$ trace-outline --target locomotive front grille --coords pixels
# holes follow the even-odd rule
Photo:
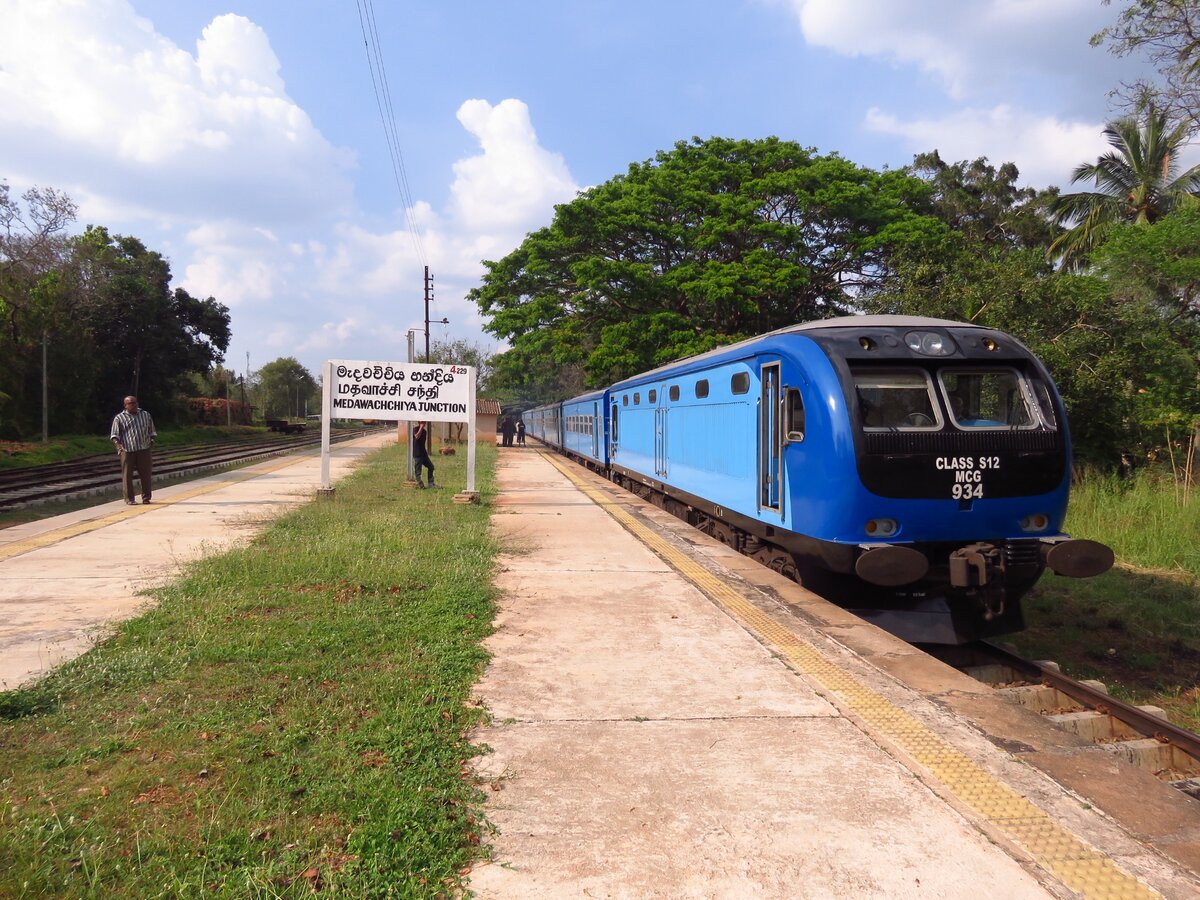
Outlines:
[[[1007,567],[1038,567],[1041,563],[1040,550],[1040,542],[1036,540],[1014,540],[1005,542],[1004,549]]]
[[[899,498],[973,500],[1046,494],[1059,487],[1066,472],[1065,437],[1059,432],[1036,430],[861,432],[863,453],[858,460],[859,473],[865,487],[878,495]]]

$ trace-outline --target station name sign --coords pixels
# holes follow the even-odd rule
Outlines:
[[[330,360],[331,416],[335,418],[452,422],[469,422],[472,405],[470,368],[462,365]]]

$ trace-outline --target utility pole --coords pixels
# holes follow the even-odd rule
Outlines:
[[[42,443],[48,442],[48,331],[44,330],[42,344]]]
[[[424,359],[427,364],[431,361],[430,336],[429,326],[430,326],[429,310],[432,297],[432,280],[428,266],[424,266],[424,292],[425,346],[425,355]]]

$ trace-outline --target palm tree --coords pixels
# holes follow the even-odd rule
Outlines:
[[[1048,257],[1059,257],[1064,268],[1082,266],[1087,253],[1099,244],[1107,227],[1118,222],[1151,224],[1182,204],[1200,201],[1200,164],[1177,176],[1177,155],[1188,139],[1188,126],[1181,124],[1169,130],[1167,115],[1150,107],[1143,123],[1132,117],[1112,122],[1104,130],[1105,137],[1115,150],[1104,154],[1093,164],[1081,164],[1073,174],[1072,183],[1093,180],[1098,190],[1062,195],[1051,205],[1051,212],[1057,224],[1069,228],[1049,246]]]

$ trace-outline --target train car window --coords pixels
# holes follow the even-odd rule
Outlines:
[[[648,403],[652,405],[657,402],[657,390],[651,389],[648,393]]]
[[[629,395],[622,395],[622,406],[628,406],[629,402]]]
[[[696,398],[701,399],[708,397],[709,393],[709,383],[707,379],[699,379],[695,385],[695,394]]]
[[[750,382],[749,374],[745,372],[739,372],[733,374],[731,378],[731,392],[735,395],[745,394],[749,392]]]
[[[789,442],[800,442],[804,441],[805,423],[805,412],[802,398],[799,390],[795,388],[789,388],[786,392],[784,414],[785,440]]]
[[[680,388],[676,385],[672,385],[669,390],[669,394],[670,400],[674,401],[678,401],[680,397]]]
[[[906,431],[935,430],[941,427],[941,415],[935,402],[931,379],[926,371],[911,369],[868,369],[852,370],[863,429],[870,431]]]
[[[1030,394],[1026,382],[1016,370],[1006,368],[981,370],[943,369],[939,375],[947,405],[956,426],[963,429],[1025,429],[1037,427],[1038,421],[1030,400]]]
[[[633,395],[633,405],[640,405],[640,393],[636,391]]]

